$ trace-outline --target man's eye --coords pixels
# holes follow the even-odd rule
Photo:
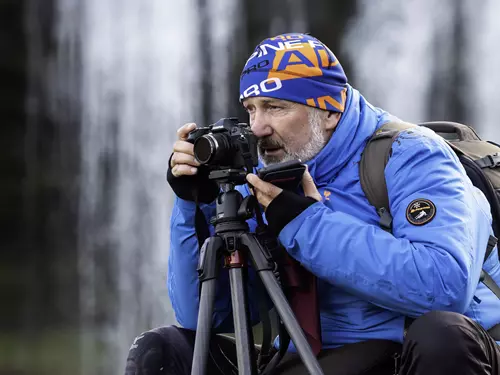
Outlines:
[[[269,105],[269,108],[273,110],[277,109],[281,109],[282,107],[277,106],[273,105]]]

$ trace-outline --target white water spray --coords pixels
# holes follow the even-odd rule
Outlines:
[[[473,117],[482,137],[500,143],[500,51],[498,47],[500,39],[500,25],[497,20],[500,13],[500,2],[493,0],[486,0],[478,2],[473,0],[466,0],[462,8],[465,26],[467,30],[465,34],[468,48],[466,56],[466,69],[470,76],[470,86],[466,92],[472,112]]]
[[[431,100],[437,109],[445,107],[446,97],[431,97],[432,80],[434,75],[440,76],[440,83],[458,92],[467,104],[466,108],[471,125],[477,128],[483,138],[500,141],[499,121],[500,111],[498,104],[500,97],[500,72],[498,68],[500,61],[497,44],[500,37],[500,27],[495,18],[500,13],[500,4],[492,0],[478,3],[474,0],[445,0],[437,2],[432,0],[406,1],[391,0],[382,2],[359,0],[358,5],[358,14],[350,26],[344,42],[344,50],[352,62],[357,86],[370,102],[385,109],[404,120],[416,122],[447,119],[428,118]],[[465,38],[459,42],[464,50],[465,61],[457,62],[463,65],[465,87],[459,87],[448,72],[456,63],[453,52],[454,24],[457,14],[462,17]]]
[[[133,338],[141,332],[155,327],[174,323],[166,287],[166,277],[169,242],[169,217],[173,197],[165,180],[167,164],[178,127],[196,116],[200,99],[199,75],[201,71],[196,54],[198,35],[196,5],[194,1],[177,2],[158,0],[136,1],[86,0],[80,4],[84,21],[81,28],[82,110],[82,187],[80,239],[81,301],[84,335],[82,358],[82,373],[122,374],[127,353]],[[61,22],[71,29],[73,20],[62,13]]]
[[[427,112],[428,100],[432,75],[429,69],[434,69],[433,42],[441,34],[451,32],[451,18],[453,14],[449,12],[451,0],[437,2],[430,0],[400,2],[395,0],[381,2],[359,1],[359,14],[351,25],[344,41],[344,49],[353,63],[353,72],[357,79],[357,86],[370,102],[387,110],[397,116],[408,121],[422,121]]]

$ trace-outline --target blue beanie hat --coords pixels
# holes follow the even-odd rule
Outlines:
[[[249,97],[256,97],[261,96],[287,100],[330,111],[343,112],[345,107],[347,86],[347,79],[342,67],[339,62],[329,48],[317,39],[309,35],[299,33],[297,34],[284,34],[266,39],[259,44],[247,61],[240,78],[240,102]]]

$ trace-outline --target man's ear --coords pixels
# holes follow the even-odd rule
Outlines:
[[[329,111],[327,116],[325,120],[325,129],[329,131],[333,131],[335,129],[339,122],[341,117],[341,113],[339,112]]]

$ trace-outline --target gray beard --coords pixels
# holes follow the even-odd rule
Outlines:
[[[310,140],[299,150],[295,152],[292,152],[285,148],[284,149],[285,152],[283,156],[271,156],[263,154],[259,151],[259,157],[265,166],[293,160],[299,160],[304,163],[312,159],[321,151],[328,141],[327,135],[321,130],[321,119],[319,110],[312,108],[309,112],[308,120],[311,133]]]

